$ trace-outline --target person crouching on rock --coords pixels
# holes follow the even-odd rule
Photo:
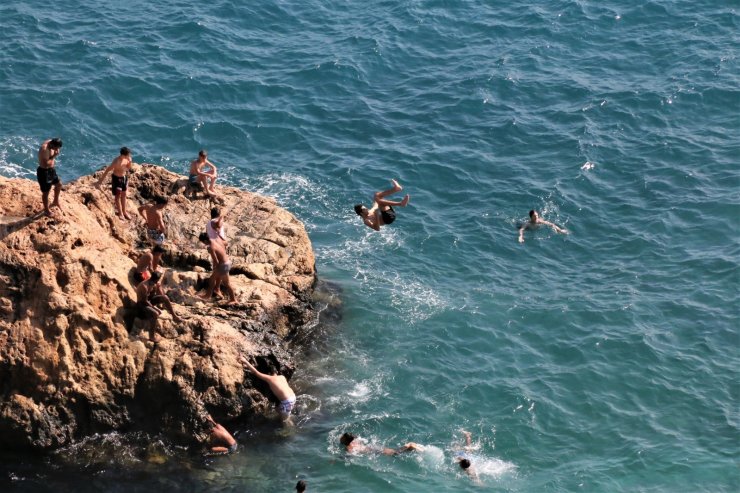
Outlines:
[[[156,196],[152,203],[146,204],[138,208],[138,212],[144,219],[146,223],[147,233],[147,238],[152,245],[162,245],[165,241],[165,227],[163,219],[162,212],[168,203],[168,199],[161,196]]]
[[[152,248],[151,252],[145,252],[138,258],[136,270],[133,277],[137,286],[142,282],[148,280],[151,276],[152,273],[158,271],[162,255],[166,251],[161,245],[157,245]]]
[[[243,356],[240,356],[240,360],[244,366],[248,368],[253,374],[262,380],[267,382],[272,392],[279,401],[278,410],[284,424],[291,427],[293,424],[290,418],[291,413],[296,401],[296,397],[294,392],[289,385],[285,376],[277,374],[268,375],[260,372]]]
[[[229,274],[232,263],[226,251],[226,245],[219,235],[215,238],[210,238],[207,232],[200,233],[199,241],[206,245],[211,256],[212,264],[212,274],[209,280],[208,286],[205,294],[200,297],[206,300],[210,300],[215,289],[222,285],[225,292],[229,297],[229,303],[236,303],[236,297],[233,289],[230,284]]]
[[[164,293],[160,283],[162,276],[161,272],[155,270],[149,279],[139,284],[136,290],[137,294],[136,317],[148,321],[150,325],[150,341],[157,342],[162,338],[156,332],[159,317],[162,311],[154,305],[163,304],[165,308],[172,316],[174,322],[179,323],[183,321],[177,316],[169,299]]]
[[[238,445],[237,442],[231,434],[221,425],[215,422],[209,414],[207,418],[212,427],[209,436],[209,449],[211,453],[220,454],[227,454],[234,453],[237,449]]]

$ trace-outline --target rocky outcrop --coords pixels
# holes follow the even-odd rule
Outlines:
[[[261,370],[278,369],[290,376],[293,367],[289,343],[315,318],[310,299],[316,277],[310,241],[302,224],[269,198],[221,186],[220,206],[225,209],[238,202],[236,210],[226,221],[232,262],[232,284],[238,293],[236,306],[203,301],[195,295],[209,277],[210,257],[197,238],[210,216],[211,200],[184,197],[185,179],[154,165],[144,165],[137,168],[130,181],[128,209],[135,214],[137,206],[160,194],[170,199],[164,214],[167,230],[164,287],[183,323],[176,325],[166,312],[159,321],[164,339],[155,344],[142,334],[142,322],[131,315],[136,295],[132,276],[137,256],[147,246],[142,218],[123,222],[115,216],[109,183],[99,190],[92,186],[101,172],[66,184],[60,200],[65,214],[52,218],[36,214],[42,209],[38,185],[30,180],[0,178],[0,448],[53,449],[92,433],[120,430],[164,431],[180,441],[189,440],[200,431],[206,411],[218,421],[271,412],[270,392],[241,368],[237,358],[239,354],[251,355]]]

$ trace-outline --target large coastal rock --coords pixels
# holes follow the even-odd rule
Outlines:
[[[218,205],[224,209],[240,203],[226,222],[233,267],[231,273],[238,300],[234,306],[200,300],[196,295],[210,275],[209,254],[197,240],[211,214],[212,200],[184,197],[185,179],[157,166],[144,165],[137,168],[130,181],[128,209],[134,216],[138,206],[160,194],[170,199],[164,214],[167,230],[164,287],[183,323],[176,325],[166,311],[160,320],[160,332],[166,337],[156,344],[149,341],[141,321],[133,317],[135,290],[132,276],[137,256],[147,247],[142,218],[123,222],[115,216],[109,182],[99,190],[93,186],[101,172],[65,185],[60,201],[65,213],[52,218],[37,214],[41,209],[40,191],[35,181],[0,178],[0,447],[46,449],[62,446],[89,434],[114,430],[163,431],[183,442],[201,434],[205,413],[211,413],[217,421],[273,412],[270,391],[241,368],[237,355],[244,354],[256,361],[262,371],[277,369],[290,376],[293,368],[289,342],[315,318],[310,299],[316,277],[312,248],[303,225],[269,198],[222,186]]]

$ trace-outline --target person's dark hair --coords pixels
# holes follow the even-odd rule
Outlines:
[[[529,217],[532,218],[536,212],[535,210],[530,210],[529,213]]]
[[[467,459],[461,459],[459,462],[461,468],[465,470],[471,467],[471,462]]]
[[[158,205],[164,205],[168,204],[168,200],[166,197],[160,196],[155,196],[153,200],[154,203]]]
[[[161,253],[165,253],[165,249],[160,245],[157,245],[152,248],[152,253],[154,254]]]
[[[344,433],[340,438],[340,443],[345,446],[349,446],[356,437],[352,434],[350,433]]]
[[[198,154],[200,158],[201,157],[207,157],[207,151],[203,149],[201,149]]]
[[[214,207],[213,209],[212,207],[210,214],[212,219],[218,218],[221,214],[221,212],[219,208],[218,207]]]
[[[130,149],[127,147],[122,147],[120,150],[120,154],[126,156],[130,155],[131,153]]]
[[[159,271],[154,271],[156,272],[153,272],[150,279],[152,283],[156,284],[161,279],[162,275],[163,274]]]
[[[296,490],[298,493],[302,493],[306,491],[306,486],[307,486],[304,480],[299,480],[296,485]]]
[[[62,147],[63,143],[61,139],[57,137],[58,138],[52,138],[47,146],[53,149],[58,149]]]
[[[207,232],[202,232],[199,236],[199,241],[208,244],[210,244],[210,239]]]
[[[362,210],[364,207],[364,205],[362,204],[357,204],[354,206],[354,210],[358,216],[362,214]]]

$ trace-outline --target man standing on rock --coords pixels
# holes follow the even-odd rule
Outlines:
[[[57,175],[55,167],[55,159],[59,154],[63,144],[61,138],[53,138],[43,142],[38,152],[38,158],[37,179],[41,189],[44,212],[47,216],[54,216],[48,204],[48,196],[52,186],[54,186],[54,199],[51,207],[55,207],[62,210],[59,204],[59,197],[62,186],[61,182]]]
[[[285,425],[293,425],[290,415],[296,401],[296,397],[294,392],[288,384],[287,380],[283,375],[275,374],[269,375],[259,372],[244,356],[240,356],[240,360],[252,373],[263,381],[267,382],[272,392],[279,401],[278,410],[282,420]]]
[[[138,212],[144,219],[146,223],[147,233],[147,237],[152,245],[162,245],[166,239],[165,234],[165,227],[163,219],[162,212],[168,203],[168,199],[161,196],[156,196],[152,203],[146,204],[138,208]]]
[[[137,294],[136,317],[150,322],[150,340],[157,343],[161,338],[156,332],[159,317],[162,312],[161,310],[153,305],[157,304],[163,304],[165,308],[172,316],[174,322],[179,323],[183,321],[177,316],[169,299],[164,293],[160,283],[162,274],[158,271],[152,273],[150,279],[139,284],[136,290]]]
[[[113,172],[112,181],[112,192],[114,198],[116,213],[121,220],[129,220],[132,218],[127,214],[126,207],[126,199],[128,183],[128,173],[132,167],[131,151],[126,147],[122,147],[120,153],[105,170],[103,174],[96,184],[98,189],[106,177],[111,171]]]
[[[235,292],[230,284],[229,272],[232,264],[226,250],[226,245],[219,235],[215,238],[209,238],[208,232],[200,233],[199,239],[207,248],[211,256],[212,264],[212,272],[206,293],[201,297],[206,300],[210,300],[215,289],[222,285],[226,293],[229,297],[229,303],[236,302]]]

